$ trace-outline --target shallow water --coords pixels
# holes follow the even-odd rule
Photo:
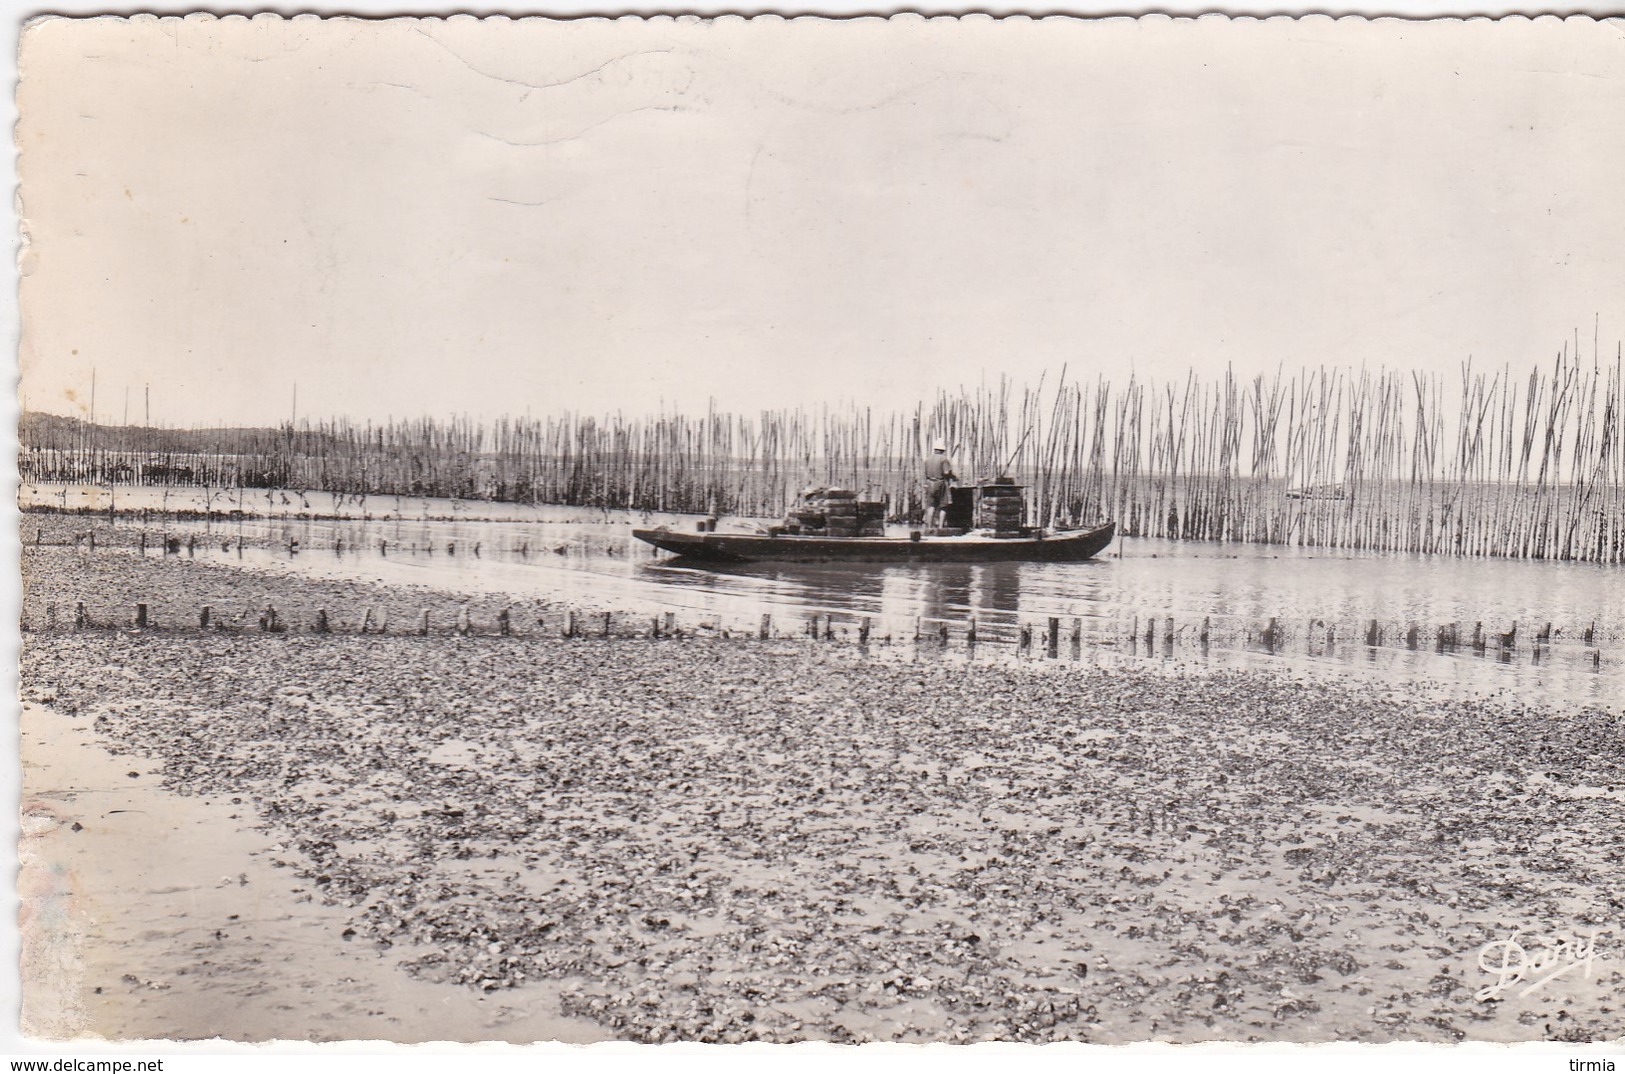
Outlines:
[[[851,633],[868,617],[874,638],[935,638],[946,627],[952,646],[962,645],[972,620],[981,643],[1015,643],[1024,624],[1034,630],[1034,652],[1043,652],[1048,618],[1058,617],[1062,656],[1072,647],[1145,659],[1195,659],[1345,671],[1358,665],[1398,680],[1428,676],[1472,692],[1511,689],[1526,696],[1609,703],[1625,692],[1625,574],[1593,564],[1478,559],[1143,539],[1121,539],[1100,560],[1077,564],[905,565],[747,565],[721,569],[680,562],[632,538],[630,529],[649,520],[556,509],[548,522],[304,521],[169,524],[166,532],[196,537],[195,558],[315,577],[364,580],[646,613],[674,612],[679,627],[701,623],[752,632],[766,614],[779,634],[804,631],[810,616],[832,617],[835,630]],[[1457,643],[1440,645],[1439,630],[1454,624]],[[1478,623],[1486,640],[1482,651],[1471,644]],[[688,529],[693,519],[653,519]],[[158,554],[160,530],[153,528],[150,554]],[[1366,644],[1375,620],[1378,645]],[[1535,640],[1551,624],[1549,641]],[[1517,630],[1506,647],[1499,636]]]

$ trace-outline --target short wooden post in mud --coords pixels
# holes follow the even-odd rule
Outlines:
[[[54,601],[47,604],[47,627],[51,630],[55,630],[57,626],[57,607]]]
[[[421,611],[420,623],[418,633],[423,636],[428,636],[430,628],[430,610],[426,608]]]
[[[324,609],[318,609],[316,618],[315,631],[318,633],[325,634],[330,632],[330,626],[328,612]]]
[[[75,619],[75,629],[82,629],[86,627],[88,620],[85,605],[82,601],[76,602]]]
[[[498,631],[500,636],[509,636],[511,633],[511,618],[510,609],[505,606],[499,612],[497,618]]]
[[[1199,643],[1205,647],[1210,643],[1211,629],[1210,617],[1205,616],[1203,620],[1199,636]]]
[[[675,622],[675,613],[669,611],[664,613],[663,620],[663,630],[666,635],[674,635],[676,631]]]
[[[566,612],[563,633],[564,637],[574,639],[577,635],[577,631],[576,614],[575,610],[571,609]]]
[[[140,553],[144,555],[147,550],[147,534],[143,530],[139,536],[139,547]]]
[[[267,605],[260,616],[260,628],[262,632],[276,632],[280,630],[277,610],[271,605]]]
[[[1174,621],[1172,617],[1167,617],[1164,622],[1164,626],[1163,641],[1165,649],[1171,650],[1174,641],[1175,631]]]
[[[939,645],[945,648],[949,645],[950,636],[948,624],[944,621],[939,623],[938,630],[938,637]]]
[[[1406,636],[1407,649],[1415,650],[1418,648],[1419,640],[1419,632],[1415,623],[1409,625]]]
[[[1073,622],[1071,636],[1071,642],[1074,647],[1081,646],[1083,630],[1083,617],[1074,617]]]
[[[1148,617],[1144,639],[1148,651],[1153,647],[1155,636],[1155,627],[1156,621],[1155,617]]]
[[[193,535],[189,535],[187,541],[187,552],[188,556],[195,556],[196,538],[195,534]]]
[[[200,609],[199,622],[199,627],[202,631],[210,629],[212,611],[211,606],[205,605]]]
[[[1056,658],[1059,653],[1060,621],[1058,617],[1048,617],[1047,654],[1050,658]]]
[[[93,530],[88,536],[88,551],[94,553],[96,545],[95,540],[95,534]]]
[[[758,635],[760,640],[767,640],[771,635],[771,614],[763,614],[760,619]]]
[[[1024,652],[1030,650],[1032,642],[1032,628],[1031,624],[1022,624],[1020,628],[1019,639],[1019,649]]]
[[[466,636],[471,632],[471,620],[468,606],[465,605],[459,608],[456,624],[456,630],[459,635]]]
[[[1271,617],[1260,638],[1270,652],[1276,651],[1278,640],[1278,629],[1276,617]]]
[[[1594,620],[1583,632],[1582,637],[1583,644],[1587,646],[1593,646],[1595,643],[1595,638],[1596,628]]]
[[[814,613],[809,616],[808,621],[807,632],[809,637],[816,640],[819,634],[818,622],[819,618],[818,613]]]
[[[966,643],[968,648],[973,648],[977,643],[977,623],[975,617],[968,618],[966,634]]]
[[[827,641],[834,639],[833,622],[833,614],[825,614],[824,621],[823,639]]]
[[[43,545],[43,528],[37,528],[36,539],[36,546]]]
[[[135,608],[135,625],[137,629],[145,629],[148,624],[148,605],[145,603],[136,603]]]
[[[612,613],[608,612],[604,612],[602,618],[602,636],[607,638],[611,635],[612,619]]]
[[[871,621],[869,617],[865,616],[860,620],[859,633],[859,645],[868,646],[871,628]]]
[[[1381,632],[1377,620],[1373,619],[1369,623],[1366,635],[1365,644],[1369,647],[1376,647],[1380,645],[1381,641]]]
[[[364,634],[368,634],[372,626],[373,613],[371,607],[366,607],[360,624],[359,633]]]

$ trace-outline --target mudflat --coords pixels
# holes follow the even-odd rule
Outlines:
[[[1549,709],[1499,697],[1432,699],[1425,689],[1250,670],[946,661],[926,644],[874,660],[843,644],[757,639],[404,636],[62,628],[25,634],[25,984],[32,1032],[134,1038],[794,1041],[1606,1040],[1617,1036],[1625,982],[1608,948],[1619,940],[1625,797],[1617,711]],[[1480,954],[1518,929],[1523,937],[1595,934],[1595,959],[1490,996]],[[169,595],[218,582],[211,569],[172,560]],[[292,608],[306,582],[259,578]]]

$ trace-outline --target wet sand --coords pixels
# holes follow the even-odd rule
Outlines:
[[[1601,1040],[1618,1038],[1625,993],[1619,958],[1625,795],[1618,710],[1552,710],[1500,698],[1425,700],[1422,691],[1258,671],[943,663],[925,647],[876,662],[848,647],[786,641],[331,636],[105,630],[27,635],[22,674],[35,703],[25,716],[35,889],[30,930],[72,938],[35,946],[62,995],[31,985],[29,1011],[45,1025],[81,1024],[110,1035],[343,1038],[930,1041]],[[1600,932],[1593,968],[1485,1003],[1478,950],[1514,930]],[[215,578],[195,564],[170,563],[177,598]],[[161,871],[116,864],[134,846]],[[121,751],[104,761],[77,734]],[[186,1002],[216,990],[231,1003]]]
[[[400,967],[410,953],[347,940],[345,909],[318,901],[293,869],[277,865],[273,839],[257,829],[254,812],[232,797],[183,795],[162,786],[158,763],[138,752],[111,753],[86,716],[68,716],[31,703],[24,707],[21,875],[25,1033],[46,1039],[199,1040],[220,1036],[239,1041],[387,1040],[402,1043],[475,1039],[521,1042],[552,1040],[583,1043],[606,1038],[602,1028],[558,1014],[558,987],[542,982],[495,996],[414,978]]]

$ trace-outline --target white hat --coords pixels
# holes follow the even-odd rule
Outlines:
[[[947,448],[945,440],[941,438],[937,438],[933,444],[933,451],[946,452]]]

